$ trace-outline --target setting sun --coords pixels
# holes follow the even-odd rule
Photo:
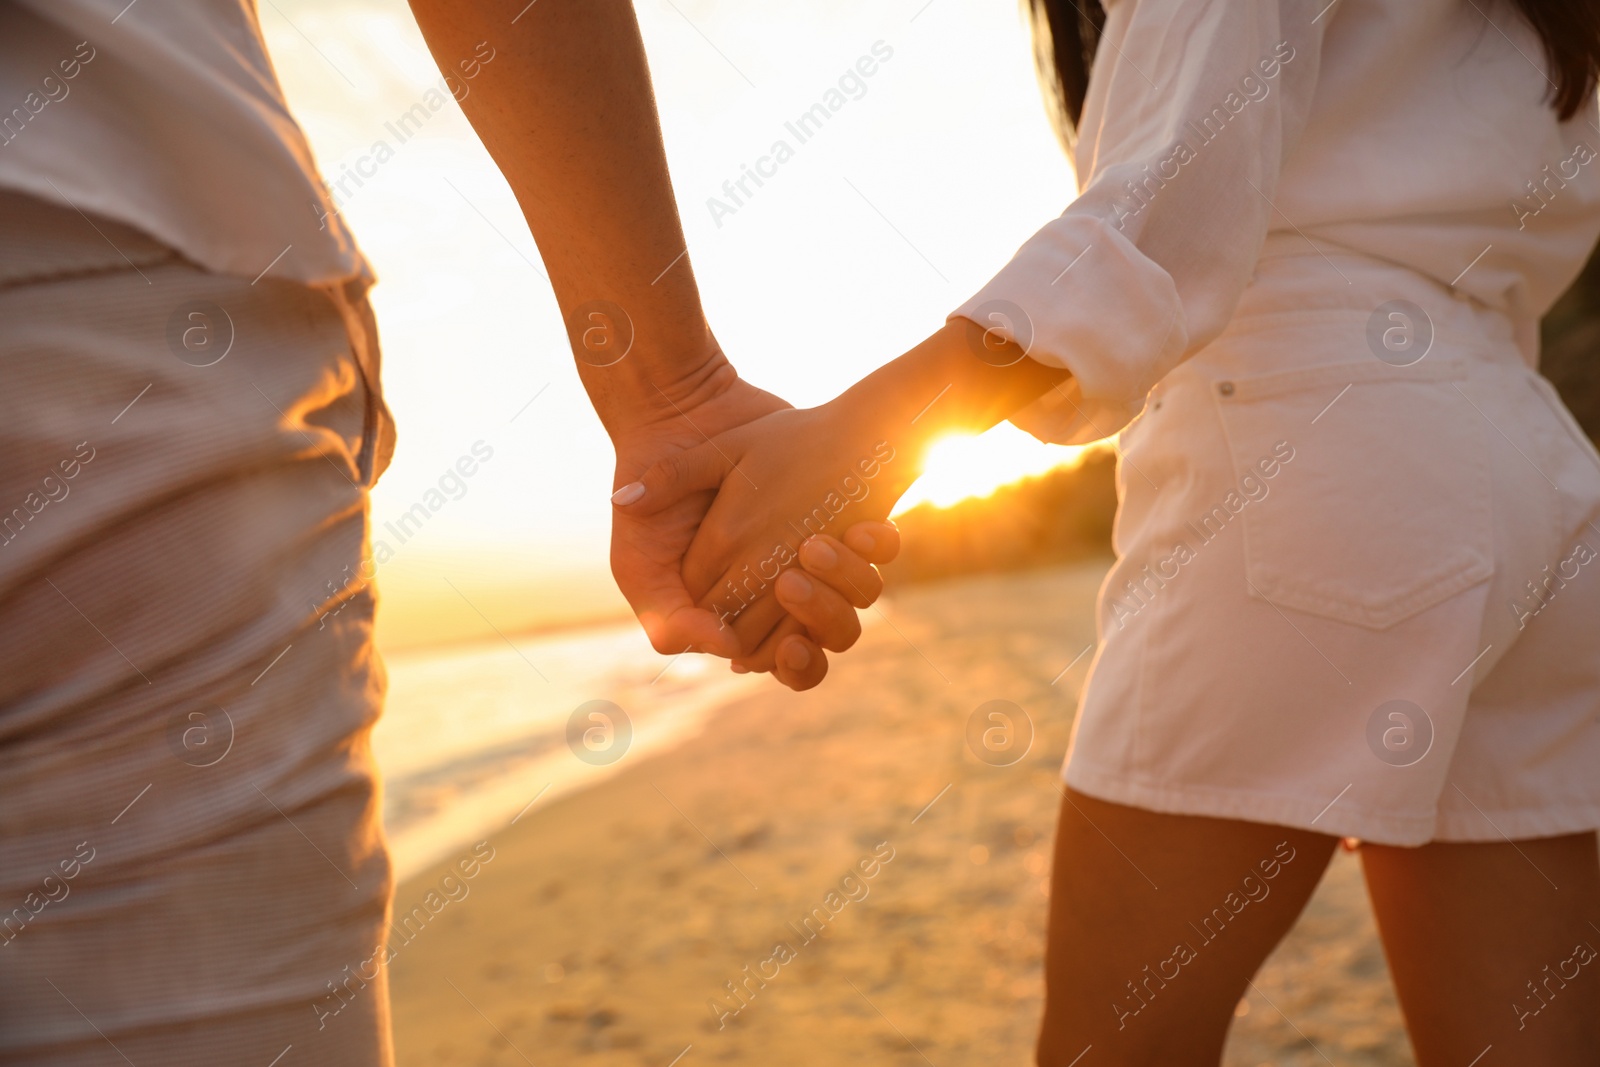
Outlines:
[[[1087,446],[1063,446],[1042,443],[1009,423],[1003,423],[980,435],[952,435],[939,439],[930,447],[924,473],[907,491],[892,514],[900,514],[921,503],[930,503],[937,507],[948,507],[965,498],[986,496],[1003,485],[1059,467],[1076,463],[1087,450]]]

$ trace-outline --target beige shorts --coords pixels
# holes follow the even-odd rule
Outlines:
[[[1302,253],[1266,257],[1228,332],[1163,381],[1119,442],[1118,558],[1098,601],[1100,641],[1064,775],[1081,792],[1151,810],[1275,823],[1394,845],[1539,837],[1600,828],[1600,459],[1547,382],[1526,365],[1509,321],[1416,274],[1353,255]]]
[[[131,230],[100,219],[103,238],[77,214],[0,199],[0,457],[0,942],[0,1065],[253,1064],[318,1064],[375,1067],[390,1062],[387,994],[382,970],[354,975],[386,936],[391,881],[367,736],[379,709],[384,674],[372,651],[372,590],[348,579],[363,557],[368,483],[382,457],[348,312],[328,293],[264,277],[259,282],[204,273]],[[333,1019],[317,1012],[335,987],[344,1009]]]

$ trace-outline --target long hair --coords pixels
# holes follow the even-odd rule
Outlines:
[[[1034,31],[1035,53],[1048,104],[1064,141],[1070,146],[1075,139],[1088,86],[1089,74],[1106,18],[1099,0],[1027,0]],[[1600,4],[1592,0],[1510,0],[1542,40],[1553,90],[1546,97],[1563,121],[1570,120],[1595,93],[1600,76]]]

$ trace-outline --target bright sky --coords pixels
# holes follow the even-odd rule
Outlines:
[[[1015,0],[638,0],[690,254],[713,327],[743,376],[801,406],[822,402],[926,336],[1074,195],[1071,171],[1048,126],[1036,87],[1025,20]],[[396,460],[373,495],[377,537],[479,441],[494,453],[451,501],[382,568],[384,636],[390,645],[484,630],[485,618],[503,630],[614,614],[627,609],[609,581],[606,557],[612,453],[574,372],[558,309],[510,191],[452,100],[403,144],[389,129],[439,78],[403,0],[275,0],[259,10],[289,100],[331,182],[359,164],[372,177],[345,181],[341,208],[381,279],[373,294],[383,338],[385,391],[401,430]],[[1076,450],[1045,446],[1005,424],[980,439],[948,443],[910,497],[943,504],[1070,459]],[[805,111],[876,47],[879,65],[825,127],[734,213],[715,216],[706,202],[787,133],[783,124]],[[379,165],[362,161],[382,139],[395,151]]]

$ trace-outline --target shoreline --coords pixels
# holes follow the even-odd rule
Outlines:
[[[735,675],[709,657],[661,657],[655,654],[632,621],[612,627],[513,641],[509,639],[395,655],[386,660],[391,684],[388,704],[371,737],[384,780],[384,823],[396,880],[403,881],[433,866],[458,848],[519,820],[539,803],[598,785],[636,759],[680,745],[721,708],[761,688],[759,675]]]

